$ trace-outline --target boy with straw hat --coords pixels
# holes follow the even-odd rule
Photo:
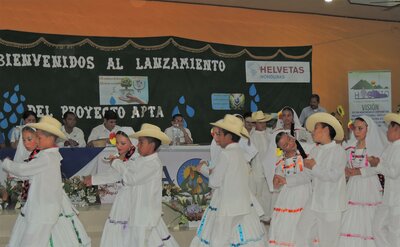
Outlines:
[[[370,176],[373,174],[383,174],[385,177],[385,188],[383,198],[383,202],[376,210],[373,222],[373,230],[376,246],[383,247],[389,247],[400,246],[400,114],[394,113],[389,113],[384,117],[384,121],[388,124],[387,137],[389,144],[382,153],[382,159],[372,156],[368,158],[368,160],[372,167],[361,168],[360,171],[362,176]]]
[[[296,239],[296,247],[305,247],[312,246],[316,236],[318,239],[321,247],[337,247],[337,242],[339,238],[342,212],[346,209],[346,185],[345,176],[346,154],[343,148],[335,142],[343,139],[344,135],[343,128],[335,117],[327,113],[315,113],[308,118],[306,124],[307,130],[312,131],[313,139],[319,145],[312,149],[307,159],[304,160],[304,166],[307,168],[304,173],[304,179],[311,179],[313,192],[303,211],[297,226]],[[317,228],[317,232],[312,231]]]
[[[90,246],[90,239],[87,235],[82,225],[76,216],[76,212],[72,210],[72,206],[63,189],[62,184],[60,167],[62,158],[55,144],[58,138],[67,139],[61,130],[61,123],[57,120],[50,116],[43,116],[39,123],[34,123],[26,125],[37,130],[39,152],[36,157],[27,163],[16,163],[8,159],[4,159],[3,166],[4,170],[15,176],[29,178],[31,184],[26,204],[21,211],[21,215],[18,218],[14,227],[10,241],[9,246],[30,246],[34,247],[55,246]]]
[[[168,136],[155,125],[144,123],[139,131],[129,136],[138,139],[137,149],[140,156],[134,160],[129,160],[125,163],[114,160],[110,165],[120,173],[124,186],[132,186],[132,192],[130,200],[130,215],[127,223],[131,234],[129,234],[129,244],[126,246],[151,247],[156,246],[179,247],[173,236],[169,234],[168,229],[161,217],[162,213],[162,163],[158,156],[157,151],[161,144],[168,145],[171,141]]]
[[[211,123],[215,127],[214,138],[218,145],[222,147],[217,163],[211,173],[209,179],[209,186],[213,191],[211,201],[204,213],[196,234],[190,245],[192,247],[208,246],[213,247],[241,246],[248,244],[253,247],[263,247],[267,246],[265,235],[264,227],[260,222],[256,210],[252,204],[251,197],[251,193],[248,184],[249,180],[248,175],[248,167],[241,148],[238,143],[241,136],[248,137],[247,133],[243,131],[243,124],[242,120],[233,115],[227,114],[222,121]]]
[[[271,136],[270,131],[267,127],[267,122],[271,120],[272,116],[261,111],[257,111],[252,113],[252,118],[255,122],[255,130],[251,134],[250,139],[251,141],[258,151],[258,152],[254,158],[251,162],[250,183],[250,188],[262,207],[264,212],[264,214],[261,218],[262,221],[266,222],[270,220],[272,215],[274,198],[273,194],[270,190],[266,179],[266,175],[264,171],[264,164],[267,152],[268,147],[270,144],[270,138]]]

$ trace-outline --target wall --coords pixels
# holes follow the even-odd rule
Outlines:
[[[57,34],[68,34],[88,36],[143,37],[169,35],[212,42],[248,46],[290,46],[313,45],[313,91],[321,95],[321,104],[332,112],[341,103],[348,110],[347,85],[347,75],[348,71],[367,70],[392,70],[392,107],[394,111],[400,103],[400,23],[362,20],[315,15],[297,14],[200,5],[168,3],[134,0],[128,1],[116,0],[111,6],[108,0],[81,0],[59,1],[43,0],[39,1],[21,0],[20,1],[6,0],[0,2],[0,29],[6,29]]]

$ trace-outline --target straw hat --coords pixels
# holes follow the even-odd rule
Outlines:
[[[396,113],[389,113],[384,116],[384,121],[388,124],[390,124],[390,122],[395,122],[400,125],[400,114]]]
[[[42,130],[55,135],[60,138],[66,140],[67,138],[63,132],[61,130],[62,124],[56,119],[50,116],[43,116],[38,123],[35,123],[27,124],[27,126],[37,129]]]
[[[142,124],[140,131],[137,132],[129,136],[132,137],[136,138],[143,137],[152,137],[157,139],[161,141],[162,143],[167,145],[170,144],[171,140],[170,139],[165,133],[161,131],[159,127],[151,124],[146,123]]]
[[[248,138],[249,138],[249,136],[247,130],[245,130],[243,123],[243,121],[235,116],[230,114],[226,114],[224,118],[224,119],[218,121],[214,123],[210,123],[211,125],[224,129],[233,133],[239,136],[244,136]]]
[[[306,126],[307,130],[312,131],[313,131],[316,124],[319,123],[324,123],[328,124],[333,127],[336,132],[336,136],[334,138],[335,140],[339,140],[339,141],[343,140],[344,136],[344,133],[343,128],[340,123],[335,117],[328,113],[322,112],[312,114],[306,121]]]
[[[253,121],[258,122],[267,122],[271,120],[272,118],[273,117],[269,114],[263,113],[262,111],[252,112],[252,117]]]

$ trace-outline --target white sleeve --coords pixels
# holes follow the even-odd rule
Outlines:
[[[122,179],[120,174],[114,169],[111,168],[106,171],[92,176],[92,184],[95,185],[108,184],[117,182],[121,180]]]
[[[22,177],[28,177],[44,172],[48,169],[48,166],[49,162],[44,161],[42,157],[42,159],[35,158],[28,162],[19,163],[11,161],[10,159],[6,158],[3,162],[3,166],[4,170],[10,173],[15,176]]]
[[[154,179],[155,175],[159,172],[160,166],[160,165],[154,162],[149,162],[142,166],[136,166],[135,164],[131,165],[123,164],[125,163],[120,160],[114,160],[111,165],[121,175],[123,182],[127,185],[138,185],[147,183],[151,180]],[[135,162],[133,161],[125,161],[128,162]]]
[[[74,140],[79,143],[78,147],[85,147],[86,145],[85,139],[84,138],[84,134],[82,130],[78,129],[77,138],[77,140]]]
[[[224,179],[225,174],[228,168],[228,160],[225,154],[221,153],[219,160],[215,167],[210,175],[209,180],[209,187],[212,188],[217,188],[221,186],[222,186]]]

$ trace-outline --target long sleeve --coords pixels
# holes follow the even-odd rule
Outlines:
[[[100,173],[97,174],[92,176],[92,184],[95,185],[108,184],[117,182],[121,180],[121,176],[119,172],[114,169],[110,167],[107,171]]]
[[[47,162],[43,162],[43,160],[41,161],[35,158],[27,163],[26,162],[22,163],[18,163],[14,162],[9,159],[5,159],[3,162],[3,169],[15,176],[22,177],[27,177],[32,176],[45,171],[46,170],[48,166]]]
[[[320,162],[327,162],[326,160],[322,161],[317,159],[315,159],[316,164],[315,165],[311,171],[311,174],[316,177],[324,181],[330,181],[334,182],[339,181],[342,176],[344,175],[344,171],[346,163],[345,164],[346,159],[346,155],[344,150],[340,149],[340,152],[336,152],[329,157],[330,161],[328,162],[336,163],[336,165],[326,166],[319,165]]]
[[[222,186],[226,171],[227,171],[228,167],[228,161],[226,157],[221,152],[218,163],[215,167],[210,175],[209,182],[209,187],[213,188],[217,188]]]
[[[112,167],[121,175],[123,182],[127,185],[139,185],[144,184],[148,182],[158,176],[154,176],[160,171],[160,165],[154,162],[146,162],[146,164],[141,166],[135,164],[129,165],[124,164],[121,160],[114,160],[112,163]],[[128,162],[136,162],[134,161],[125,161]]]

